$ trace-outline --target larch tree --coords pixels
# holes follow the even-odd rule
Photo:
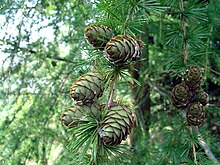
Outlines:
[[[220,22],[219,16],[220,1],[198,0],[101,0],[94,1],[76,0],[68,1],[64,0],[36,0],[32,1],[1,1],[0,6],[1,21],[0,44],[1,74],[0,98],[1,114],[0,125],[0,164],[91,164],[95,165],[106,164],[150,164],[219,164],[220,158],[220,122],[220,78],[220,40],[219,36]]]

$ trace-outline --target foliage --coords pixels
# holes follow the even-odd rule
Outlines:
[[[0,97],[1,114],[0,125],[0,164],[64,164],[87,164],[95,161],[102,164],[194,164],[194,153],[196,152],[198,164],[213,164],[213,159],[206,153],[205,148],[201,141],[206,143],[215,157],[220,161],[219,115],[220,97],[220,63],[220,45],[219,30],[220,26],[219,13],[220,2],[207,0],[185,1],[181,7],[181,0],[102,0],[96,1],[70,0],[53,1],[37,0],[35,1],[3,1],[0,5],[1,30],[0,37],[0,62],[1,66]],[[69,88],[78,77],[94,69],[109,71],[109,78],[114,74],[114,66],[110,65],[101,52],[93,49],[85,40],[83,36],[84,29],[92,23],[111,26],[116,34],[127,34],[140,37],[144,42],[143,58],[139,61],[137,66],[133,63],[129,63],[128,67],[120,71],[115,90],[116,100],[131,105],[137,112],[138,124],[130,138],[129,146],[124,143],[118,146],[102,148],[100,153],[96,152],[99,142],[96,135],[98,121],[89,117],[89,123],[68,131],[62,126],[59,118],[63,110],[71,106],[72,102],[69,96]],[[191,64],[199,66],[204,69],[202,87],[210,96],[209,103],[205,109],[206,118],[204,124],[198,128],[190,129],[185,122],[184,113],[177,110],[172,106],[170,99],[170,90],[182,80],[178,79]],[[143,106],[149,93],[150,109]],[[149,116],[139,112],[140,108],[149,111]],[[184,44],[187,51],[187,59],[184,63]],[[105,101],[108,96],[108,88],[101,101]],[[144,129],[147,122],[149,130]],[[133,75],[138,71],[138,77]],[[95,160],[97,154],[101,157]],[[193,151],[193,144],[196,151]],[[183,27],[185,23],[185,33]]]

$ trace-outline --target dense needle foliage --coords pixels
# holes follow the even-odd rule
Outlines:
[[[97,154],[98,164],[149,164],[217,164],[220,160],[220,75],[220,1],[198,0],[99,0],[95,1],[73,0],[61,0],[5,1],[1,0],[0,5],[0,79],[0,164],[92,164]],[[104,71],[113,69],[100,51],[95,50],[84,39],[84,29],[91,24],[111,26],[115,34],[127,34],[141,38],[144,46],[141,60],[120,71],[115,91],[115,99],[130,106],[136,111],[137,119],[137,125],[127,141],[120,145],[112,147],[104,147],[103,153],[97,153],[97,146],[98,140],[94,129],[97,121],[91,118],[88,125],[82,125],[76,129],[69,131],[63,126],[60,120],[60,114],[72,104],[69,93],[69,89],[73,82],[80,76],[95,69]],[[205,121],[200,127],[189,127],[185,119],[185,111],[177,110],[171,103],[170,94],[173,87],[180,82],[187,66],[196,65],[203,69],[202,89],[209,94],[209,103],[205,108]],[[103,95],[103,101],[108,97],[109,88]],[[125,143],[129,144],[129,148]]]

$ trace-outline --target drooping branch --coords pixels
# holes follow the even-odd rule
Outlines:
[[[184,63],[186,66],[187,62],[188,54],[187,50],[186,35],[186,19],[184,15],[184,1],[182,0],[179,1],[180,7],[181,17],[182,33],[182,41],[183,55]],[[194,142],[192,142],[192,146],[193,152],[194,162],[196,165],[198,164],[197,159],[197,155]],[[192,135],[193,133],[192,126],[189,126],[189,128]]]
[[[214,162],[215,164],[220,165],[220,164],[215,156],[211,150],[209,146],[206,142],[201,134],[200,132],[199,134],[198,127],[196,127],[195,131],[194,129],[192,130],[196,132],[198,136],[199,142],[201,146],[204,150],[208,158]],[[158,92],[161,96],[169,98],[170,96],[170,92],[163,89],[150,81],[148,81],[148,83],[152,89],[153,89]],[[207,106],[213,106],[217,107],[220,106],[220,105],[216,104],[210,104]],[[182,113],[182,116],[185,117],[185,113]]]

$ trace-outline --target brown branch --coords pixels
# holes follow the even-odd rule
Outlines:
[[[207,73],[208,63],[208,58],[209,60],[208,53],[209,53],[208,50],[209,46],[208,46],[210,42],[210,37],[208,37],[206,47],[206,56],[205,69],[205,77],[207,77]],[[210,31],[210,35],[211,34],[213,30],[213,26],[212,26]]]
[[[113,103],[113,99],[115,88],[116,78],[113,78],[112,82],[110,84],[110,90],[107,103],[106,108],[109,109],[111,104]]]
[[[70,63],[73,63],[73,60],[69,60],[64,58],[59,57],[55,57],[48,55],[46,55],[46,58],[59,61]]]
[[[220,103],[209,103],[205,106],[216,107],[220,107]]]
[[[201,145],[209,159],[213,161],[216,165],[220,165],[219,161],[217,159],[212,152],[209,146],[205,141],[201,134],[199,133],[198,128],[197,126],[195,130],[197,132],[200,145]]]
[[[180,0],[180,9],[182,13],[182,23],[183,37],[182,35],[183,39],[183,54],[184,58],[183,56],[184,60],[184,64],[186,65],[187,64],[187,60],[188,56],[186,44],[186,22],[185,18],[183,14],[184,10],[184,4],[183,0]]]
[[[167,91],[163,89],[157,85],[152,83],[152,82],[148,80],[147,83],[151,88],[152,89],[158,92],[161,96],[168,97],[170,96],[171,92],[169,91]]]
[[[194,163],[197,165],[198,165],[197,159],[196,156],[197,153],[196,152],[195,145],[193,141],[192,143],[193,153],[194,159]],[[193,133],[192,126],[189,126],[191,134],[193,135]]]
[[[205,70],[208,70],[214,73],[215,73],[215,74],[220,76],[220,72],[217,71],[210,68],[206,68],[206,65],[200,62],[200,63],[204,68],[205,66]]]

